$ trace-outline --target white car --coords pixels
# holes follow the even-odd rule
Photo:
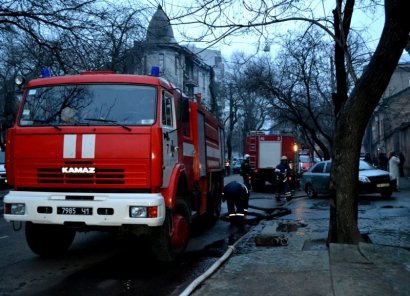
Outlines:
[[[388,172],[376,168],[364,161],[360,159],[359,168],[359,191],[361,194],[372,193],[380,193],[383,198],[390,198],[395,187],[394,185],[396,181]],[[331,160],[318,162],[302,175],[301,184],[301,188],[306,192],[308,197],[311,198],[317,197],[318,194],[331,194],[329,186],[330,182],[330,178]]]

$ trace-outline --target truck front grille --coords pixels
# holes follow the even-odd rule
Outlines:
[[[37,182],[40,184],[46,184],[44,183],[53,184],[124,184],[125,174],[123,169],[119,169],[115,168],[111,169],[96,169],[95,173],[91,174],[83,173],[76,173],[64,174],[61,172],[61,168],[38,168],[37,171]]]

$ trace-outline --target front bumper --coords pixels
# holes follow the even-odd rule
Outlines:
[[[10,204],[25,204],[25,213],[22,215],[17,215],[5,213],[4,217],[6,221],[29,221],[34,223],[49,224],[83,223],[89,226],[118,226],[134,224],[141,225],[146,225],[151,227],[162,225],[165,219],[165,208],[164,199],[162,195],[158,193],[91,193],[54,192],[18,191],[10,191],[4,198],[4,203],[5,209]],[[153,207],[157,207],[157,216],[154,218],[130,218],[130,206]],[[92,209],[89,214],[85,215],[67,214],[57,214],[57,208],[85,208]],[[51,209],[46,213],[38,209]],[[108,212],[100,209],[110,209]]]

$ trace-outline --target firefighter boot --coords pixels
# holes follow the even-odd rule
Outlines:
[[[235,224],[236,222],[236,217],[237,219],[236,214],[229,214],[228,217],[229,221],[231,224]]]

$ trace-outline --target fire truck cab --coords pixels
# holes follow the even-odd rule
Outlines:
[[[223,188],[224,164],[223,127],[217,118],[196,101],[185,96],[170,82],[160,77],[91,72],[78,75],[44,78],[30,81],[25,89],[15,124],[8,132],[6,143],[6,166],[9,183],[13,188],[4,198],[4,218],[8,221],[26,221],[26,239],[30,248],[41,256],[53,256],[62,254],[69,248],[77,231],[102,230],[151,235],[152,249],[160,261],[172,261],[183,252],[188,242],[192,219],[196,217],[207,217],[206,221],[214,221],[219,217],[221,203],[220,194]]]

